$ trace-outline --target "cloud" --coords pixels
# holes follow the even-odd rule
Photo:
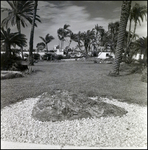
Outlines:
[[[121,7],[118,7],[114,9],[113,12],[120,12],[121,11]]]

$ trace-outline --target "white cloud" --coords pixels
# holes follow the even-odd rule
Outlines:
[[[113,12],[120,12],[121,11],[121,7],[118,7],[114,9]]]

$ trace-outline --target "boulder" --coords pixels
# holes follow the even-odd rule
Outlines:
[[[23,77],[23,74],[19,71],[1,71],[1,79],[10,79],[19,77]]]
[[[83,94],[75,94],[71,92],[59,90],[57,90],[52,93],[53,94],[45,93],[43,94],[38,101],[34,106],[32,112],[32,116],[35,120],[46,121],[56,121],[71,120],[78,119],[95,117],[98,118],[102,116],[122,116],[122,115],[127,113],[127,111],[122,108],[117,107],[117,106],[105,103],[97,99],[98,100],[95,100],[91,99]]]

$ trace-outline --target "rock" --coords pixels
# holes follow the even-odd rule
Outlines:
[[[75,95],[74,93],[66,91],[57,90],[50,94],[46,93],[42,95],[38,101],[35,105],[32,111],[32,117],[36,119],[36,120],[45,121],[56,121],[71,120],[85,118],[89,118],[94,117],[98,118],[102,116],[123,116],[121,115],[128,113],[123,108],[119,108],[116,106],[102,102],[98,100],[93,100],[82,94]]]
[[[1,71],[1,79],[10,79],[18,77],[23,77],[23,74],[21,72],[17,71]]]

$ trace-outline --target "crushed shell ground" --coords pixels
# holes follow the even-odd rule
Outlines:
[[[5,141],[19,142],[30,143],[44,144],[59,145],[82,146],[105,147],[147,147],[147,106],[143,107],[138,105],[132,104],[128,104],[124,102],[120,102],[115,99],[101,98],[102,101],[121,107],[128,111],[128,113],[121,117],[111,117],[91,118],[83,119],[79,120],[50,122],[43,122],[34,120],[31,116],[32,111],[33,107],[38,100],[40,95],[39,97],[27,99],[21,102],[19,102],[10,106],[5,107],[1,112],[1,139]]]

